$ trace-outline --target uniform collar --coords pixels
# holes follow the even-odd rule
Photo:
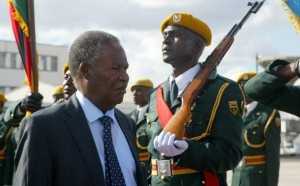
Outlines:
[[[197,64],[195,65],[183,73],[176,77],[176,79],[172,74],[169,78],[169,83],[170,87],[173,80],[175,79],[176,84],[178,88],[178,97],[182,97],[181,96],[184,90],[187,86],[193,79],[195,75],[199,72],[201,68],[200,64]]]

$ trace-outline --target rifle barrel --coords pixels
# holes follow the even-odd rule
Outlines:
[[[246,14],[237,25],[236,23],[233,28],[234,28],[236,29],[232,29],[231,33],[233,37],[234,36],[235,36],[237,32],[241,29],[244,24],[250,16],[253,12],[253,14],[257,13],[257,12],[262,6],[265,1],[266,0],[262,0],[261,2],[256,1],[253,3],[249,2],[248,5],[251,6],[251,7]]]

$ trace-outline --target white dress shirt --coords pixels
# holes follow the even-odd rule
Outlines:
[[[175,78],[172,74],[169,78],[169,81],[170,87],[173,80],[175,79],[176,84],[178,88],[178,97],[181,97],[183,92],[188,85],[193,79],[195,75],[199,72],[200,68],[201,68],[199,64],[197,64],[191,68],[178,76]]]
[[[246,106],[246,111],[245,116],[247,116],[257,107],[258,103],[257,101],[252,101],[252,102],[246,105],[245,108]]]
[[[138,118],[138,120],[142,119],[143,116],[144,118],[143,114],[145,113],[148,106],[149,105],[147,105],[140,107],[141,106],[137,106],[138,116],[137,120]]]
[[[105,176],[105,160],[103,140],[103,125],[98,119],[105,115],[110,117],[114,121],[111,125],[112,139],[115,151],[116,151],[118,161],[120,165],[125,182],[127,186],[136,186],[135,174],[136,172],[136,165],[131,150],[124,134],[115,116],[115,109],[108,110],[105,114],[97,107],[79,91],[77,91],[76,96],[80,104],[86,118],[96,146],[99,158],[100,158],[102,170]]]

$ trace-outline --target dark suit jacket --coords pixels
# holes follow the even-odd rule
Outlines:
[[[74,95],[69,101],[44,109],[32,115],[26,124],[16,155],[16,161],[17,165],[13,183],[14,186],[100,186],[104,185],[104,177],[95,144],[82,108]],[[144,185],[144,180],[141,175],[140,169],[137,158],[135,144],[135,127],[133,122],[119,110],[116,110],[116,117],[126,137],[136,163],[136,181],[138,186]]]

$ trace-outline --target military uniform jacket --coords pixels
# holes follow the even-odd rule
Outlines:
[[[149,153],[147,150],[147,146],[149,142],[149,139],[146,133],[146,113],[148,110],[148,106],[145,107],[147,108],[142,109],[141,113],[136,109],[132,112],[130,113],[130,117],[133,119],[136,124],[136,142],[139,158],[140,163],[143,170],[146,178],[148,178],[150,174],[150,166],[149,168],[150,157]]]
[[[15,151],[17,144],[15,137],[15,134],[21,120],[24,116],[25,115],[20,113],[19,114],[18,109],[20,102],[18,102],[9,106],[5,113],[1,114],[0,119],[0,186],[6,186],[11,185],[12,181],[14,166],[14,159]]]
[[[287,80],[282,79],[275,75],[276,67],[279,65],[286,64],[287,62],[279,60],[275,60],[269,67],[266,71],[259,74],[253,78],[248,81],[245,86],[245,93],[250,97],[264,104],[276,109],[281,110],[300,116],[300,87],[298,86],[287,85]]]
[[[242,121],[241,114],[242,96],[241,91],[237,84],[218,75],[217,77],[208,81],[204,88],[199,92],[193,108],[191,121],[185,125],[185,130],[187,141],[189,145],[188,149],[182,154],[174,158],[174,164],[178,166],[196,170],[196,173],[188,174],[180,174],[169,177],[163,178],[153,175],[152,178],[152,186],[195,186],[204,185],[202,171],[206,170],[223,175],[227,170],[232,169],[236,166],[242,157],[241,148],[241,139]],[[156,92],[151,95],[149,106],[149,111],[147,115],[147,131],[150,141],[147,149],[151,153],[152,159],[159,159],[161,155],[154,149],[153,142],[154,138],[160,133],[162,129],[158,119],[156,108]],[[168,100],[168,96],[170,91],[169,81],[165,81],[162,85],[165,100]],[[167,102],[172,111],[174,111],[179,108],[181,103],[179,98],[173,103]]]
[[[234,170],[232,186],[274,186],[278,185],[280,154],[280,117],[278,111],[259,103],[249,114],[244,117],[243,141],[243,145],[242,152],[243,150],[244,159],[240,163],[239,167]]]

